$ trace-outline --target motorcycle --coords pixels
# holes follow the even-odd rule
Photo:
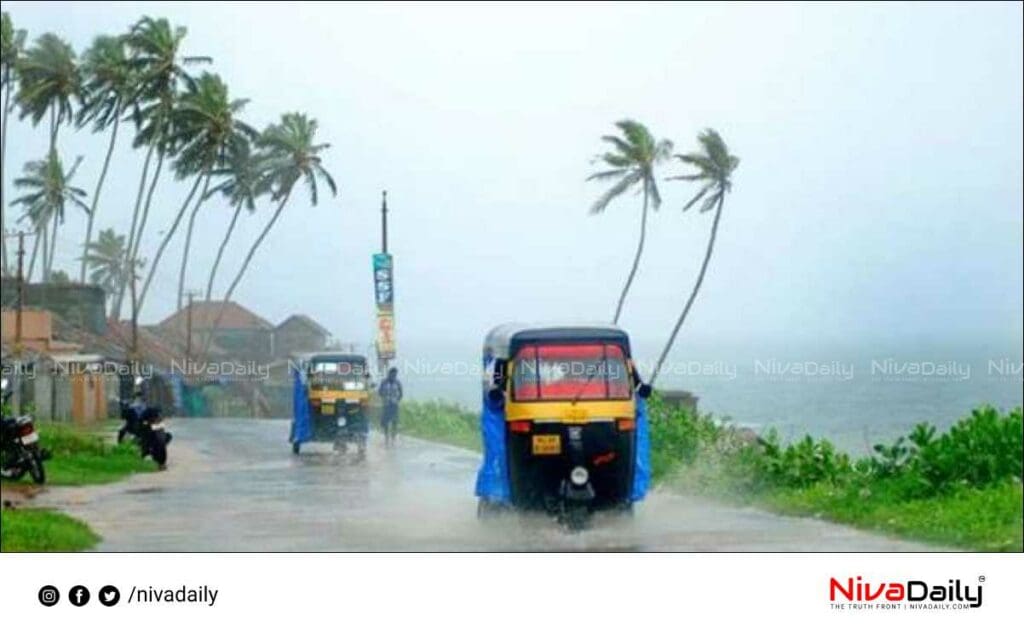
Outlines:
[[[50,453],[39,446],[39,436],[35,428],[33,419],[29,414],[16,417],[3,416],[0,428],[0,476],[14,480],[20,480],[27,471],[36,484],[44,484],[46,475],[43,462],[50,458]],[[8,380],[3,378],[2,385],[4,405],[12,395],[8,390]]]
[[[137,378],[135,383],[136,391],[136,401],[132,403],[121,401],[121,417],[124,423],[117,433],[117,442],[122,444],[130,435],[140,446],[142,457],[151,456],[161,469],[166,468],[167,454],[167,445],[171,442],[172,434],[166,430],[161,408],[145,405],[141,400],[141,392],[142,378]]]

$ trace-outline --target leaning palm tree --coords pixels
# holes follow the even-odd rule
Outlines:
[[[28,274],[30,279],[35,262],[37,248],[41,239],[43,244],[42,277],[44,282],[48,281],[53,264],[56,249],[57,227],[64,222],[66,206],[71,205],[89,213],[89,208],[85,202],[86,192],[70,183],[81,161],[80,156],[69,171],[65,172],[62,163],[55,153],[50,153],[46,160],[27,162],[24,168],[25,175],[14,181],[15,188],[25,190],[26,194],[13,201],[13,205],[21,206],[24,212],[19,221],[27,219],[34,228],[37,235]],[[49,236],[47,234],[47,227],[52,225]]]
[[[96,240],[88,244],[86,252],[83,257],[87,262],[89,270],[89,281],[105,290],[110,302],[111,318],[115,318],[114,311],[116,300],[116,295],[125,274],[124,255],[126,248],[126,236],[115,232],[113,228],[101,230]]]
[[[201,181],[202,189],[193,206],[189,218],[183,255],[179,274],[178,297],[178,309],[181,309],[187,265],[196,215],[206,197],[213,170],[222,163],[230,146],[254,140],[258,135],[254,129],[236,119],[237,113],[245,106],[246,100],[229,100],[227,87],[217,74],[204,73],[181,98],[171,117],[172,123],[168,138],[170,144],[176,148],[175,171],[181,179],[195,175],[195,183],[186,204],[192,199]],[[139,298],[140,309],[147,295],[150,284],[164,252],[177,231],[187,206],[182,206],[160,244],[151,264]]]
[[[253,153],[251,143],[245,142],[234,144],[228,154],[225,163],[217,170],[213,172],[214,177],[223,178],[217,185],[210,189],[208,196],[223,194],[230,202],[233,208],[232,216],[210,271],[206,289],[205,300],[211,302],[216,276],[226,248],[232,236],[243,207],[250,213],[255,212],[257,199],[269,192],[269,180],[266,176],[266,157],[260,154]]]
[[[204,350],[208,348],[234,292],[247,270],[255,254],[277,221],[289,199],[297,182],[302,179],[309,188],[311,204],[318,205],[318,181],[322,179],[334,197],[338,193],[333,177],[323,168],[320,153],[331,146],[326,143],[316,143],[317,121],[302,113],[286,113],[278,124],[270,125],[261,135],[259,143],[267,152],[266,174],[272,190],[271,199],[279,203],[273,214],[250,248],[237,273],[225,294],[220,309],[206,340]]]
[[[38,125],[45,116],[49,116],[49,146],[51,154],[56,152],[58,132],[62,124],[71,122],[74,114],[73,102],[81,99],[81,76],[74,51],[70,45],[53,33],[46,33],[39,37],[18,62],[19,88],[17,99],[21,107],[21,118],[31,118],[33,126]]]
[[[190,86],[194,83],[185,66],[210,62],[212,58],[201,56],[182,56],[180,50],[188,29],[181,27],[173,27],[165,18],[156,19],[146,16],[134,24],[126,38],[133,69],[137,75],[137,85],[133,98],[138,104],[132,109],[137,131],[133,144],[135,148],[147,147],[133,212],[125,259],[137,260],[156,185],[160,177],[164,160],[174,149],[168,138],[172,123],[171,118],[181,86]],[[155,170],[146,187],[149,169],[154,153],[157,158]],[[120,292],[123,297],[128,284],[126,280]]]
[[[732,175],[739,163],[739,158],[730,154],[727,146],[718,133],[712,129],[707,129],[698,135],[698,141],[701,147],[701,152],[677,155],[677,158],[685,164],[696,168],[698,172],[669,178],[669,179],[699,182],[701,187],[682,209],[686,211],[701,201],[700,212],[704,213],[715,208],[715,214],[705,255],[697,279],[691,292],[652,373],[650,383],[654,383],[675,341],[677,335],[691,308],[702,285],[713,250],[721,217],[725,196],[732,188]]]
[[[197,82],[195,88],[183,97],[181,105],[176,114],[178,121],[176,128],[182,136],[177,142],[181,145],[180,161],[198,166],[205,174],[204,192],[196,201],[189,217],[179,274],[178,293],[178,309],[181,309],[188,261],[196,217],[200,207],[207,197],[208,186],[215,169],[223,164],[233,148],[246,147],[258,137],[257,131],[236,117],[248,101],[244,99],[229,100],[227,87],[218,76],[204,73]],[[235,152],[245,151],[236,148]]]
[[[104,36],[96,37],[91,47],[83,54],[83,105],[78,115],[78,126],[92,123],[94,133],[102,132],[109,127],[111,131],[107,151],[93,194],[87,226],[78,283],[85,283],[87,270],[90,259],[86,257],[89,251],[100,196],[117,139],[120,122],[131,100],[135,88],[134,73],[127,54],[124,38],[120,36]]]
[[[628,293],[637,272],[645,241],[649,204],[656,210],[660,207],[661,202],[654,171],[655,166],[670,156],[673,144],[668,140],[656,140],[645,126],[633,120],[621,120],[614,125],[622,132],[622,137],[609,135],[603,136],[602,140],[613,145],[613,150],[597,156],[594,161],[608,168],[591,174],[586,180],[606,181],[614,180],[615,184],[608,190],[591,206],[590,214],[601,214],[613,200],[636,186],[640,187],[643,197],[639,242],[630,272],[620,295],[613,318],[613,324],[618,322]]]
[[[0,173],[6,173],[6,144],[8,124],[13,108],[12,98],[15,87],[15,75],[18,62],[23,54],[26,37],[26,30],[16,30],[8,12],[3,12],[0,28],[0,87],[3,91],[2,130],[0,134]],[[4,179],[0,177],[0,235],[5,234],[6,214]],[[9,264],[5,240],[0,240],[0,260],[2,260],[2,273],[6,276],[9,272]]]

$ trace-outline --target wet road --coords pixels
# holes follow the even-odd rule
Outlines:
[[[170,468],[165,472],[135,476],[121,483],[84,488],[50,488],[34,500],[36,505],[55,506],[88,522],[104,538],[98,549],[109,551],[491,551],[495,550],[708,551],[922,551],[925,545],[898,541],[811,519],[782,517],[754,509],[732,507],[661,491],[651,494],[631,518],[599,515],[590,530],[571,535],[542,515],[505,517],[482,524],[476,519],[473,486],[479,456],[468,451],[404,437],[394,449],[385,450],[378,436],[373,436],[365,463],[353,463],[351,457],[335,455],[326,445],[305,445],[302,455],[292,455],[287,441],[287,420],[174,420]]]

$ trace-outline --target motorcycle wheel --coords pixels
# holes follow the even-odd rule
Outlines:
[[[34,483],[39,484],[45,483],[46,477],[42,457],[38,449],[34,448],[28,451],[27,461],[28,463],[28,471]]]
[[[563,519],[563,523],[570,532],[577,532],[585,529],[589,521],[589,511],[585,506],[579,505],[571,505],[564,510]]]
[[[167,457],[166,444],[163,432],[154,432],[150,440],[149,453],[157,464],[162,467],[166,464]]]

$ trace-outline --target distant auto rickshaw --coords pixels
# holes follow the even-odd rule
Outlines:
[[[360,457],[364,457],[369,428],[368,417],[371,383],[366,357],[360,355],[333,353],[319,353],[306,356],[300,361],[301,374],[296,371],[295,414],[289,439],[294,453],[299,454],[302,442],[331,442],[337,452],[345,453],[350,442],[356,444]]]
[[[633,362],[628,334],[616,326],[530,326],[507,324],[492,329],[484,343],[484,392],[481,422],[485,457],[477,479],[478,515],[485,518],[506,508],[543,510],[555,516],[570,529],[583,529],[593,511],[612,509],[631,513],[633,503],[644,497],[650,477],[647,418],[644,400],[650,393],[650,386],[643,384]]]

